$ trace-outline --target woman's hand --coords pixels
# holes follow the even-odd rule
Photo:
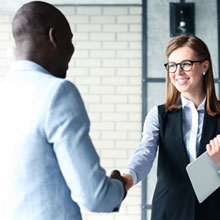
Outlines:
[[[133,185],[133,179],[131,175],[125,173],[122,175],[126,183],[125,186],[126,191],[128,191]]]
[[[219,168],[220,166],[220,135],[217,135],[214,139],[210,140],[210,143],[206,145],[207,151],[209,155],[214,162],[218,164]]]

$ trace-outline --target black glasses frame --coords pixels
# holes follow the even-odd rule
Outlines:
[[[179,63],[171,62],[169,62],[164,64],[165,67],[168,72],[171,73],[175,73],[179,64],[180,67],[181,69],[182,70],[186,72],[192,70],[193,64],[197,62],[201,62],[199,63],[206,61],[204,60],[185,60]],[[184,70],[184,63],[185,63],[187,62],[191,64],[191,68],[188,70]],[[169,71],[169,67],[168,64],[174,64],[175,66],[175,70],[171,72]]]

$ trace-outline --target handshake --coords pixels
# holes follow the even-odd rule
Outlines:
[[[127,193],[127,191],[131,188],[133,184],[133,180],[131,176],[132,175],[126,174],[121,175],[121,173],[117,170],[113,170],[110,175],[111,180],[112,179],[116,179],[120,180],[123,184],[124,188],[124,196],[123,200],[126,197]]]

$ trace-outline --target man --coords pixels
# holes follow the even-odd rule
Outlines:
[[[16,60],[11,67],[7,77],[1,88],[0,97],[1,104],[0,113],[0,132],[1,136],[0,159],[1,184],[0,191],[0,219],[11,220],[81,220],[80,206],[93,212],[112,212],[118,208],[125,195],[123,180],[118,172],[114,172],[111,179],[106,176],[105,171],[100,165],[100,161],[89,136],[89,120],[83,102],[77,89],[71,82],[65,80],[68,64],[74,51],[72,40],[73,35],[66,19],[60,11],[48,3],[40,2],[31,2],[22,6],[16,14],[12,22],[12,29],[16,47]]]

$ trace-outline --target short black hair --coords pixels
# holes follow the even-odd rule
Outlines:
[[[59,28],[66,24],[68,24],[68,22],[62,12],[52,5],[48,3],[40,1],[34,1],[23,5],[17,12],[14,17],[12,23],[12,31],[15,42],[17,42],[21,41],[27,37],[31,37],[30,38],[42,35],[47,34],[50,28],[52,27]]]

